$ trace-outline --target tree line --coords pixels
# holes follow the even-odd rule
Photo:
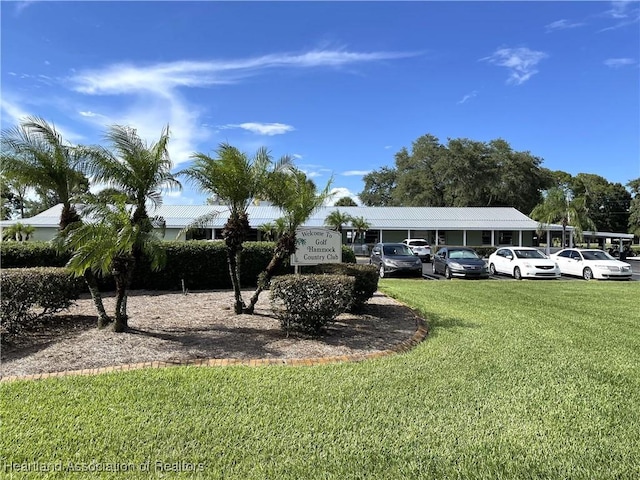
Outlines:
[[[359,197],[365,206],[415,206],[454,207],[477,206],[481,207],[504,206],[513,207],[537,220],[565,221],[580,230],[583,225],[598,231],[640,233],[640,178],[629,182],[626,187],[619,183],[612,183],[597,174],[581,173],[574,176],[564,171],[553,171],[542,166],[543,160],[527,151],[515,151],[503,138],[482,142],[464,138],[450,139],[444,144],[431,134],[426,134],[413,142],[410,150],[405,147],[395,154],[395,165],[383,167],[364,176],[364,188]],[[558,197],[563,199],[559,205]]]

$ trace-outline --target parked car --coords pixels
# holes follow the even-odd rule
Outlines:
[[[406,244],[412,251],[416,255],[424,262],[426,263],[431,261],[431,248],[429,244],[425,239],[417,238],[413,238],[411,239],[405,239],[402,243]]]
[[[377,267],[381,278],[394,274],[406,274],[416,276],[422,276],[422,261],[410,250],[408,246],[402,243],[378,243],[373,247],[369,262]]]
[[[530,247],[501,247],[489,256],[489,268],[492,275],[500,273],[510,275],[519,280],[523,278],[560,278],[561,275],[560,270],[556,262],[550,259],[538,249]]]
[[[568,249],[563,249],[551,256],[557,263],[562,274],[580,276],[586,280],[594,278],[599,279],[630,279],[632,276],[632,269],[630,264],[617,260],[608,253],[598,249],[586,249],[570,248]]]
[[[442,247],[436,253],[433,258],[433,273],[440,273],[448,279],[455,277],[480,278],[489,278],[489,269],[484,259],[471,248],[467,247]]]

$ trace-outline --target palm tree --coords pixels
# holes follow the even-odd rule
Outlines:
[[[126,311],[127,290],[136,264],[135,250],[141,251],[150,261],[152,270],[160,270],[166,259],[166,255],[155,232],[146,230],[143,225],[136,224],[131,222],[130,212],[127,208],[124,197],[114,197],[115,205],[98,204],[85,211],[98,221],[90,221],[71,227],[60,235],[63,242],[74,252],[67,265],[76,276],[84,275],[89,269],[96,276],[112,275],[116,285],[116,299],[114,331],[123,332],[128,329],[128,319]],[[103,317],[107,315],[104,309],[99,314],[98,326],[103,327],[112,320],[107,316],[106,324]]]
[[[271,167],[277,171],[292,163],[290,157],[283,157],[274,165],[268,151],[264,147],[259,149],[253,158],[227,143],[222,143],[216,151],[216,157],[213,158],[203,153],[193,154],[194,162],[192,166],[178,173],[184,176],[197,185],[200,190],[213,195],[226,204],[229,209],[229,216],[222,233],[226,245],[228,265],[235,298],[234,312],[238,314],[242,313],[245,306],[241,293],[239,268],[242,245],[249,230],[247,209],[253,199],[263,196],[265,183]]]
[[[259,227],[259,229],[262,233],[266,241],[270,241],[274,239],[275,233],[275,224],[271,222],[267,222]]]
[[[18,242],[28,241],[30,237],[35,231],[35,227],[28,225],[24,225],[20,222],[16,222],[16,223],[10,226],[3,229],[2,234],[2,238],[5,240],[14,240]]]
[[[267,198],[284,212],[284,216],[278,219],[275,223],[284,227],[277,241],[272,258],[266,268],[259,276],[257,288],[251,298],[248,306],[244,309],[244,313],[252,314],[260,294],[268,285],[272,277],[285,260],[295,253],[296,243],[296,229],[302,225],[309,217],[323,205],[329,196],[330,180],[322,191],[318,192],[314,183],[302,171],[292,168],[287,172],[275,172],[270,175],[266,184],[267,188]]]
[[[17,126],[2,132],[2,170],[15,178],[44,192],[52,192],[63,205],[59,226],[60,230],[64,229],[70,224],[81,219],[72,203],[73,196],[79,192],[81,186],[86,184],[86,179],[79,169],[82,154],[76,147],[64,141],[62,137],[53,124],[47,123],[44,119],[37,117],[28,117]]]
[[[352,217],[348,214],[340,212],[340,210],[336,209],[329,214],[325,219],[325,225],[329,226],[330,228],[342,233],[342,226],[347,224],[352,221]]]
[[[80,222],[80,217],[72,202],[76,196],[84,194],[88,189],[88,179],[80,170],[84,157],[82,149],[65,142],[53,124],[48,124],[44,119],[37,117],[28,117],[19,125],[2,133],[2,170],[11,177],[20,180],[34,188],[41,198],[53,197],[63,206],[59,223],[59,232],[66,231],[71,226]],[[86,270],[85,279],[94,302],[99,312],[105,312],[96,280],[91,270]],[[101,313],[100,321],[104,323],[109,321],[108,317]],[[62,243],[58,241],[59,251],[63,248]]]
[[[138,135],[136,129],[128,126],[112,125],[104,136],[110,144],[112,151],[100,146],[84,147],[81,152],[88,158],[86,165],[86,172],[95,182],[104,184],[125,194],[135,207],[131,220],[135,225],[143,225],[148,231],[152,228],[147,209],[147,202],[151,202],[155,208],[162,204],[162,193],[166,190],[181,189],[181,184],[171,172],[173,165],[168,153],[169,129],[168,125],[162,130],[159,140],[151,144],[144,142]]]
[[[359,235],[361,238],[361,243],[364,243],[365,237],[364,239],[364,234],[370,229],[370,225],[363,216],[358,217],[351,217],[351,227],[355,230],[356,234],[356,240]]]
[[[581,197],[570,198],[562,188],[555,187],[548,190],[544,198],[543,202],[537,205],[530,214],[531,218],[540,222],[539,229],[544,230],[544,224],[549,224],[560,222],[562,226],[562,246],[566,245],[566,232],[567,226],[572,226],[577,239],[581,241],[583,230],[588,229],[595,230],[594,222],[589,218],[587,210],[585,206],[585,199]]]

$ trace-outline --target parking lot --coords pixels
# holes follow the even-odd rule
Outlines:
[[[426,280],[446,280],[443,275],[432,273],[432,263],[423,263],[423,278]],[[631,281],[640,281],[640,257],[633,257],[626,260],[631,265],[633,273]],[[507,281],[509,280],[514,281],[512,277],[505,275],[490,275],[489,280]],[[561,279],[563,281],[584,281],[582,278],[563,275]],[[360,256],[357,259],[357,263],[362,264],[369,264],[369,258]]]

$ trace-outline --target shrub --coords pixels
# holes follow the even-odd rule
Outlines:
[[[62,255],[58,255],[55,249],[50,243],[44,242],[0,242],[0,253],[3,268],[21,268],[44,267],[63,267],[68,261],[71,255],[67,253]]]
[[[349,311],[356,312],[360,311],[364,305],[374,294],[378,288],[379,275],[376,267],[372,265],[352,264],[343,264],[324,264],[315,266],[315,273],[320,274],[339,274],[354,277],[355,281],[352,301],[348,309]]]
[[[351,304],[355,279],[344,275],[287,275],[273,278],[271,282],[271,308],[280,321],[281,327],[288,332],[294,330],[315,334],[319,333]]]
[[[345,245],[342,245],[342,263],[351,263],[355,264],[356,262],[356,257],[354,251],[350,248]]]
[[[1,306],[2,333],[15,333],[32,325],[40,318],[68,308],[78,296],[81,279],[74,278],[66,268],[42,267],[39,268],[1,270],[0,277],[2,291]]]

